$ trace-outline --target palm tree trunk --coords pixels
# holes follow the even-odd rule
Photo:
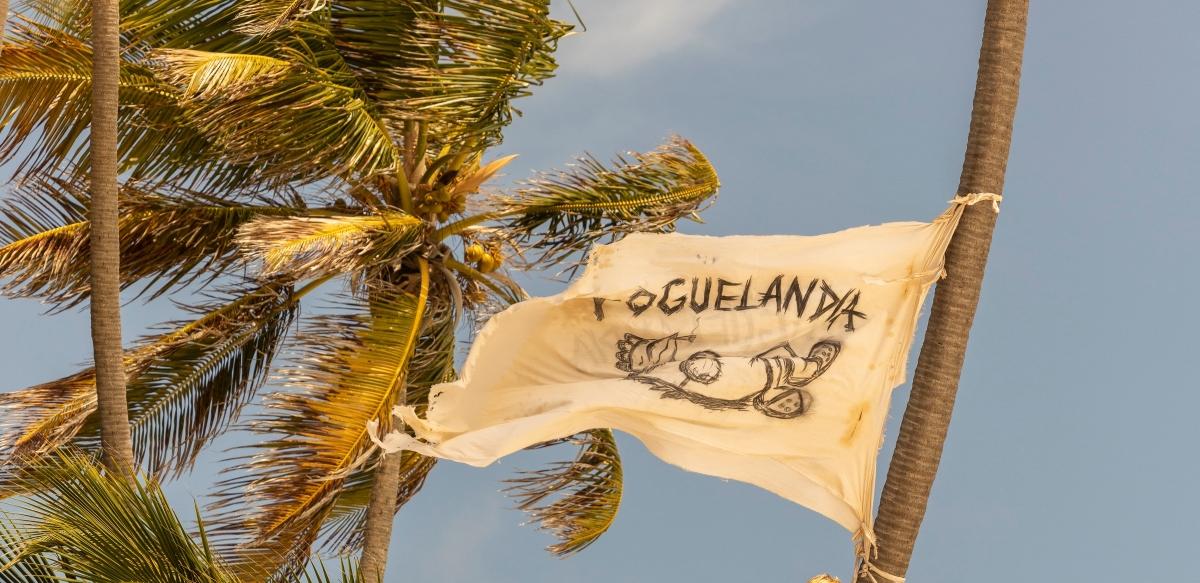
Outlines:
[[[133,474],[133,457],[126,399],[126,382],[123,362],[120,315],[117,156],[117,125],[119,58],[119,23],[118,0],[93,0],[92,43],[93,47],[92,122],[90,130],[91,198],[89,211],[91,259],[91,325],[103,454],[105,463],[111,471]]]
[[[398,505],[401,472],[403,468],[403,452],[389,454],[381,452],[381,460],[376,468],[365,520],[363,546],[359,562],[360,580],[366,583],[383,583],[394,520]],[[417,259],[420,276],[417,298],[418,305],[414,319],[418,332],[424,324],[425,305],[428,301],[429,291],[429,269],[427,260]],[[403,405],[407,403],[408,369],[399,381],[401,385],[395,404]],[[410,365],[416,342],[415,336],[413,345],[410,349],[406,368]],[[404,425],[398,421],[395,429],[402,430]]]
[[[382,583],[386,568],[387,559],[400,484],[400,472],[402,468],[402,451],[392,454],[383,454],[380,463],[376,469],[364,530],[364,543],[359,565],[362,582],[367,583]]]
[[[883,491],[875,527],[879,552],[873,563],[879,570],[902,578],[906,573],[938,466],[952,412],[970,330],[976,309],[996,217],[990,204],[967,206],[946,256],[947,278],[938,284],[909,399]],[[988,0],[969,135],[958,194],[1002,192],[1018,95],[1029,0]]]

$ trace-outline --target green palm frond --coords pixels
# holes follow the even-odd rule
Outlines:
[[[23,157],[17,167],[18,174],[82,167],[86,150],[86,132],[90,122],[91,48],[84,41],[61,32],[28,23],[16,22],[8,44],[0,54],[0,123],[0,158],[7,159],[19,153]],[[123,141],[127,142],[151,130],[144,113],[170,111],[176,99],[169,87],[157,81],[149,70],[124,60],[119,81],[122,110]]]
[[[91,6],[89,0],[23,0],[21,4],[21,9],[20,17],[42,26],[59,30],[80,38],[87,38],[90,28]]]
[[[200,541],[191,537],[156,484],[139,481],[134,484],[117,474],[107,474],[91,460],[77,456],[52,456],[26,475],[25,490],[35,493],[20,502],[18,514],[0,529],[0,555],[14,561],[0,575],[0,580],[46,583],[62,581],[87,581],[93,583],[123,583],[133,581],[150,581],[166,583],[238,583],[231,573],[219,560],[204,538],[202,526]]]
[[[571,30],[572,26],[549,18],[549,0],[444,0],[436,4],[414,1],[404,3],[414,8],[415,15],[405,32],[411,36],[412,65],[375,73],[379,83],[378,99],[388,107],[399,108],[398,115],[430,120],[433,134],[449,140],[462,135],[481,136],[486,144],[498,142],[500,130],[509,124],[515,112],[511,105],[513,100],[530,94],[532,88],[553,75],[557,67],[553,54],[559,40]]]
[[[617,158],[612,170],[592,156],[583,157],[570,170],[542,176],[528,183],[514,194],[496,198],[496,210],[466,218],[441,228],[433,236],[439,239],[463,232],[482,222],[497,220],[512,244],[533,256],[529,264],[547,266],[559,263],[599,241],[617,239],[630,232],[670,232],[681,217],[696,217],[702,205],[717,193],[720,185],[715,169],[699,149],[683,138],[676,138],[651,153],[631,153]]]
[[[348,557],[342,557],[339,561],[339,574],[336,578],[329,572],[328,568],[324,562],[317,562],[302,574],[302,579],[298,579],[296,583],[366,583],[358,570],[357,563]]]
[[[286,285],[267,285],[241,293],[237,300],[218,302],[197,309],[206,311],[202,316],[167,333],[147,338],[126,353],[131,431],[139,464],[155,474],[175,475],[189,468],[202,448],[237,419],[238,413],[266,378],[270,363],[296,313],[296,300],[305,292],[292,293]],[[6,457],[0,475],[0,490],[12,494],[12,486],[25,468],[51,451],[69,443],[91,452],[100,451],[99,419],[96,410],[94,371],[90,368],[63,379],[15,392],[0,393],[0,453]]]
[[[286,570],[305,554],[318,537],[321,525],[335,507],[339,491],[349,476],[368,459],[374,448],[367,431],[367,424],[374,421],[390,427],[391,409],[405,391],[407,368],[421,329],[429,295],[428,270],[423,260],[420,280],[372,289],[366,301],[347,300],[345,313],[323,315],[312,319],[299,336],[292,369],[284,373],[284,384],[293,389],[268,396],[266,412],[251,424],[251,429],[267,438],[253,447],[255,454],[244,458],[218,488],[216,508],[223,510],[214,531],[252,576],[263,576],[262,566],[273,557],[284,560],[276,565]],[[402,291],[420,288],[418,294]]]
[[[205,98],[220,97],[228,99],[235,93],[257,84],[268,83],[293,68],[292,62],[263,55],[208,52],[185,49],[159,49],[153,54],[167,72],[166,81],[183,88],[183,94],[190,98]]]
[[[156,193],[128,185],[122,188],[121,246],[122,254],[122,284],[126,288],[142,282],[142,291],[152,298],[193,283],[206,284],[243,261],[236,249],[235,236],[239,228],[253,218],[266,215],[287,216],[301,212],[297,207],[240,204],[186,192]],[[0,288],[9,297],[41,297],[63,310],[84,301],[90,293],[89,228],[86,218],[87,189],[80,181],[38,180],[24,183],[10,199],[0,204],[0,277],[7,280]]]
[[[175,476],[191,468],[202,449],[237,420],[240,411],[267,379],[272,362],[298,312],[297,297],[288,286],[268,285],[238,295],[237,299],[225,298],[194,309],[205,314],[198,325],[179,323],[180,330],[187,330],[185,340],[151,359],[145,370],[129,382],[128,395],[130,425],[138,466],[153,474]],[[97,420],[93,419],[74,440],[77,445],[98,449],[100,436]]]
[[[61,580],[48,557],[40,553],[28,552],[24,543],[25,538],[7,514],[0,514],[0,583],[57,583]]]
[[[506,490],[541,528],[554,534],[561,541],[547,548],[554,554],[564,556],[578,552],[590,545],[606,532],[613,523],[619,510],[623,488],[623,473],[617,445],[610,429],[596,429],[562,441],[580,445],[580,452],[574,461],[555,463],[544,469],[528,472],[510,481],[512,485]]]
[[[630,232],[670,232],[680,218],[692,216],[719,188],[719,179],[710,162],[694,145],[682,139],[675,139],[659,149],[645,154],[632,153],[629,157],[617,157],[612,170],[593,157],[583,157],[570,171],[544,175],[518,191],[516,195],[502,200],[507,217],[503,224],[507,234],[516,238],[519,245],[532,253],[534,263],[553,265],[605,238],[616,239]]]
[[[67,21],[47,25],[26,21],[16,22],[8,45],[0,56],[0,158],[19,157],[16,175],[81,174],[87,169],[87,130],[90,124],[91,52],[88,43],[88,3],[64,3],[65,14],[45,19]],[[130,47],[122,57],[120,80],[119,149],[121,170],[135,180],[165,182],[223,191],[271,182],[275,176],[262,173],[269,157],[230,163],[210,138],[189,122],[188,108],[181,90],[159,78],[147,59],[136,50],[143,41],[130,39],[122,44]],[[71,16],[81,6],[84,14]]]
[[[390,211],[376,215],[280,218],[264,217],[247,223],[239,231],[237,241],[247,256],[262,263],[262,274],[266,276],[285,274],[298,278],[351,272],[383,263],[396,264],[420,245],[426,224],[416,217],[397,211]]]

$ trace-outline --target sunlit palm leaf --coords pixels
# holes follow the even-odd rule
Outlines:
[[[457,322],[456,306],[442,301],[433,301],[427,308],[424,325],[409,364],[405,403],[421,408],[427,406],[430,387],[438,383],[454,380],[454,335]],[[354,472],[345,482],[322,532],[324,548],[340,553],[357,550],[362,545],[362,536],[375,473],[373,467],[365,467]],[[400,474],[398,498],[395,508],[397,512],[419,492],[436,461],[412,452],[404,452]],[[444,298],[454,296],[449,287],[456,284],[451,278],[434,278],[431,282],[430,298]],[[373,461],[377,458],[378,450],[373,451]]]
[[[273,356],[295,314],[295,297],[286,286],[267,286],[246,292],[236,300],[207,306],[205,315],[168,333],[147,338],[139,346],[126,352],[126,368],[129,379],[128,399],[135,453],[141,466],[155,473],[176,474],[190,467],[201,449],[235,420],[244,405],[264,381]],[[20,391],[0,393],[0,454],[6,456],[0,472],[0,489],[13,494],[12,486],[25,467],[49,452],[69,442],[88,451],[99,451],[99,423],[96,411],[94,372],[88,369],[69,377]]]
[[[416,46],[429,48],[424,52],[434,57],[400,73],[387,91],[379,92],[380,101],[394,100],[405,110],[414,110],[434,121],[437,135],[450,136],[463,133],[482,135],[489,141],[499,140],[499,130],[510,122],[514,113],[510,101],[529,94],[532,88],[552,76],[557,66],[553,56],[558,40],[571,31],[571,26],[549,18],[549,0],[444,0],[435,8],[420,8],[411,28]]]
[[[257,84],[268,83],[292,68],[292,63],[265,55],[220,53],[182,49],[161,49],[154,52],[154,56],[161,63],[168,74],[166,80],[183,89],[183,95],[192,98],[231,97],[234,93]]]
[[[91,48],[80,39],[41,26],[15,23],[13,37],[0,56],[0,124],[3,128],[0,140],[0,158],[8,159],[21,150],[22,161],[17,168],[18,173],[55,169],[62,170],[81,165],[86,149],[86,131],[90,123]],[[119,83],[123,107],[122,116],[124,138],[149,131],[144,113],[172,109],[175,99],[170,88],[158,82],[147,68],[125,61],[122,65]]]
[[[714,168],[704,155],[691,143],[681,139],[675,139],[654,152],[618,158],[611,170],[593,157],[584,157],[569,171],[544,175],[500,202],[507,234],[516,238],[521,247],[535,254],[535,263],[554,264],[602,239],[615,239],[629,232],[672,232],[678,219],[691,216],[718,190],[720,183]]]
[[[40,553],[26,552],[24,543],[25,537],[11,521],[7,514],[0,514],[0,583],[48,583],[61,581],[47,556]]]
[[[118,474],[105,474],[98,465],[84,458],[71,456],[52,456],[24,477],[24,489],[36,493],[20,502],[18,515],[2,529],[4,536],[0,536],[0,556],[14,557],[16,561],[10,569],[0,574],[0,580],[47,583],[55,581],[87,581],[93,583],[123,583],[133,581],[150,581],[166,583],[236,583],[236,579],[218,560],[203,538],[197,540],[191,537],[157,486],[140,481],[132,484]]]
[[[196,326],[180,323],[181,329],[187,329],[187,340],[154,358],[140,375],[130,380],[128,391],[130,428],[139,467],[153,474],[178,475],[192,466],[202,449],[237,420],[240,411],[267,379],[273,359],[298,311],[298,305],[289,287],[269,285],[243,294],[237,300],[225,299],[197,308],[209,314]],[[98,448],[100,435],[97,419],[91,419],[74,441],[78,445]]]
[[[295,277],[344,273],[385,262],[395,264],[419,245],[425,226],[421,219],[399,212],[389,212],[384,214],[363,216],[307,217],[278,219],[266,217],[251,221],[240,229],[237,242],[250,258],[261,261],[263,275],[289,274]]]
[[[366,583],[358,570],[357,562],[348,557],[341,557],[339,561],[339,575],[335,578],[330,572],[325,562],[317,562],[304,572],[301,577],[296,579],[296,583]]]
[[[255,217],[266,215],[285,216],[301,212],[294,207],[239,204],[183,192],[171,192],[165,195],[128,186],[122,189],[121,245],[122,255],[122,285],[127,288],[141,282],[143,292],[153,297],[195,282],[208,283],[242,261],[236,249],[235,236],[241,226]],[[9,200],[0,205],[0,278],[7,279],[0,291],[12,297],[41,297],[63,310],[86,299],[90,291],[89,232],[85,210],[87,202],[86,186],[78,182],[47,180],[27,183]]]
[[[611,430],[597,429],[563,441],[581,445],[580,452],[574,461],[555,463],[542,470],[523,473],[521,477],[511,480],[512,485],[506,490],[541,528],[554,534],[560,542],[547,548],[556,555],[564,556],[579,552],[594,542],[609,529],[618,514],[623,488],[623,473],[617,446]]]
[[[261,169],[265,176],[302,182],[337,176],[363,176],[384,171],[392,171],[402,156],[391,128],[385,123],[332,48],[298,38],[293,44],[279,46],[275,57],[292,65],[285,71],[272,66],[274,73],[267,82],[243,84],[242,89],[232,94],[218,93],[192,99],[188,105],[189,119],[199,131],[220,145],[225,159],[232,164],[254,164],[265,159],[270,162]],[[178,85],[181,92],[187,85]]]
[[[428,276],[421,277],[419,281],[402,282],[395,287],[371,289],[369,301],[348,303],[346,313],[317,316],[301,333],[294,358],[295,368],[285,373],[284,382],[293,389],[268,396],[266,412],[250,426],[256,432],[270,436],[221,483],[217,506],[224,511],[215,530],[250,576],[264,576],[263,565],[269,562],[287,570],[306,554],[319,535],[321,523],[334,509],[340,488],[355,469],[365,462],[373,447],[366,430],[369,421],[390,422],[390,411],[404,391],[406,369],[418,338],[428,296]],[[415,295],[401,290],[419,288]]]

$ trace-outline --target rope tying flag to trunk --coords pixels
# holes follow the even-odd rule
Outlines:
[[[985,193],[961,196],[934,222],[907,222],[855,228],[818,236],[704,236],[635,234],[592,250],[585,273],[562,294],[521,302],[494,316],[478,335],[458,380],[433,387],[423,417],[412,407],[396,407],[395,412],[416,435],[398,431],[382,436],[371,426],[372,437],[386,452],[410,451],[482,467],[523,448],[595,428],[614,428],[636,436],[659,458],[692,471],[754,484],[820,513],[855,533],[862,576],[897,583],[904,580],[874,568],[873,499],[877,457],[893,389],[904,382],[908,355],[923,299],[942,273],[944,253],[965,207],[986,200],[998,205],[1000,195]]]
[[[949,202],[957,205],[970,206],[982,201],[991,201],[995,213],[999,213],[1000,209],[999,204],[1003,199],[1003,195],[988,192],[986,193],[970,193],[958,196]]]

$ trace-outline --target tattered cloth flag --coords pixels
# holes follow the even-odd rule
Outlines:
[[[942,273],[944,252],[965,203],[978,201],[961,199],[933,223],[906,222],[856,228],[819,236],[744,236],[712,237],[671,234],[635,234],[592,251],[584,274],[560,295],[521,302],[494,316],[477,336],[459,380],[433,387],[424,419],[410,406],[395,409],[417,438],[398,432],[375,438],[386,451],[408,450],[481,467],[532,445],[599,428],[613,428],[637,436],[657,457],[688,470],[754,484],[827,516],[857,535],[862,553],[872,544],[871,519],[876,460],[892,389],[903,382],[909,349],[925,294]]]

